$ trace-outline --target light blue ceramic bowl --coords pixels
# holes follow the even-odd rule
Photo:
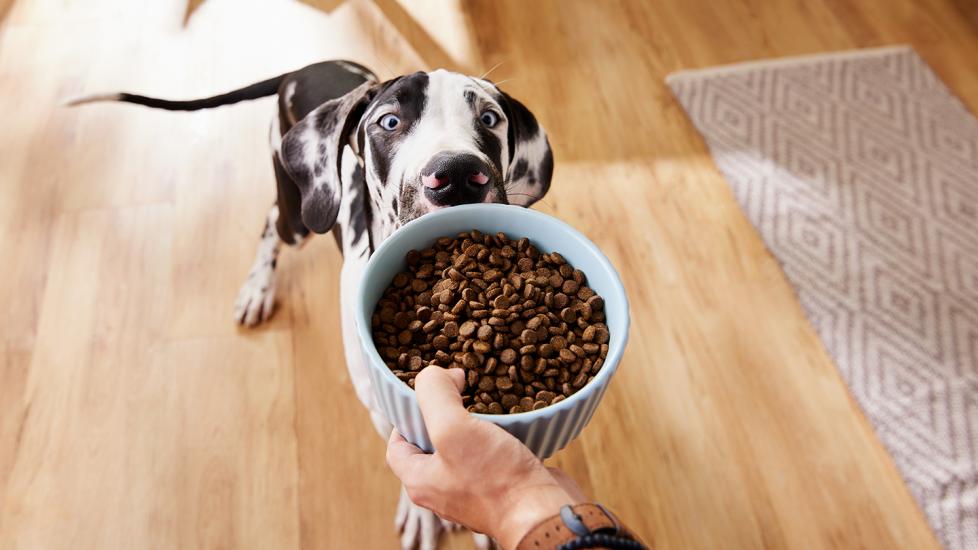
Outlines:
[[[562,448],[579,435],[592,416],[616,370],[626,344],[629,328],[628,302],[618,274],[609,261],[591,241],[562,221],[536,211],[514,206],[494,204],[454,206],[425,215],[405,225],[382,243],[369,261],[357,295],[356,325],[374,390],[387,418],[408,441],[429,452],[434,450],[426,431],[414,391],[394,375],[384,363],[373,343],[370,327],[370,319],[378,300],[395,275],[406,267],[405,254],[410,250],[427,248],[437,237],[450,236],[473,229],[492,234],[502,231],[512,237],[527,237],[543,252],[558,251],[570,264],[586,273],[589,286],[605,299],[606,323],[610,331],[609,351],[603,366],[593,380],[572,396],[556,404],[538,410],[516,414],[496,415],[475,414],[478,418],[497,424],[519,439],[539,457],[546,458]]]

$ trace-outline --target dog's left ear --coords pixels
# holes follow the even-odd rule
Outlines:
[[[544,196],[549,189],[553,170],[553,154],[545,132],[532,113],[521,102],[501,91],[502,105],[509,122],[508,131],[509,164],[506,175],[507,187],[507,195],[510,203],[522,206],[529,206]]]
[[[327,233],[333,226],[339,212],[342,196],[341,168],[343,151],[349,143],[349,138],[376,91],[376,82],[366,82],[340,98],[326,102],[308,114],[283,136],[281,146],[281,161],[287,172],[298,188],[301,196],[301,217],[303,224],[316,233]]]

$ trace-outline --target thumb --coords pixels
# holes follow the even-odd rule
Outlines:
[[[464,423],[470,418],[462,403],[461,391],[465,386],[464,373],[461,369],[445,369],[435,366],[429,366],[419,373],[415,380],[415,388],[423,418],[429,435],[433,443],[437,448],[439,441],[443,440],[459,423]]]

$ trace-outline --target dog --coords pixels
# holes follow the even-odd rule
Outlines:
[[[373,393],[354,325],[352,298],[366,262],[378,245],[400,226],[431,211],[461,204],[491,202],[530,206],[548,192],[553,170],[553,154],[543,127],[524,105],[498,88],[491,81],[442,70],[405,75],[382,82],[370,69],[349,60],[324,61],[208,99],[173,101],[126,93],[104,94],[74,100],[71,105],[103,101],[119,101],[168,110],[194,111],[278,94],[277,112],[271,123],[270,140],[278,196],[266,218],[253,265],[234,305],[235,321],[250,326],[267,320],[274,310],[276,260],[283,244],[298,248],[314,233],[332,233],[343,255],[340,295],[343,339],[347,364],[357,395],[368,411],[379,434],[386,439],[392,430]],[[396,520],[403,548],[435,549],[440,531],[452,527],[429,511],[413,505],[402,487]],[[477,545],[486,549],[490,543],[486,537],[476,534]]]

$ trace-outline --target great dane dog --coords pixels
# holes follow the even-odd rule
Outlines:
[[[358,397],[367,408],[379,434],[387,439],[392,429],[375,400],[354,326],[352,298],[364,267],[375,248],[401,225],[436,209],[467,203],[494,202],[528,206],[548,192],[553,168],[552,152],[545,133],[531,111],[489,81],[443,70],[416,73],[381,82],[372,71],[356,63],[338,60],[322,62],[218,96],[190,101],[172,101],[125,93],[91,96],[71,102],[118,101],[171,110],[199,110],[277,94],[278,102],[270,133],[273,166],[277,184],[277,199],[267,215],[253,266],[238,295],[233,314],[238,323],[251,326],[268,319],[274,307],[276,258],[283,243],[298,248],[312,233],[332,233],[343,254],[340,301],[346,362]],[[403,548],[435,549],[440,531],[449,526],[428,511],[412,504],[402,489],[396,520]],[[489,546],[487,538],[476,535],[478,546]]]

